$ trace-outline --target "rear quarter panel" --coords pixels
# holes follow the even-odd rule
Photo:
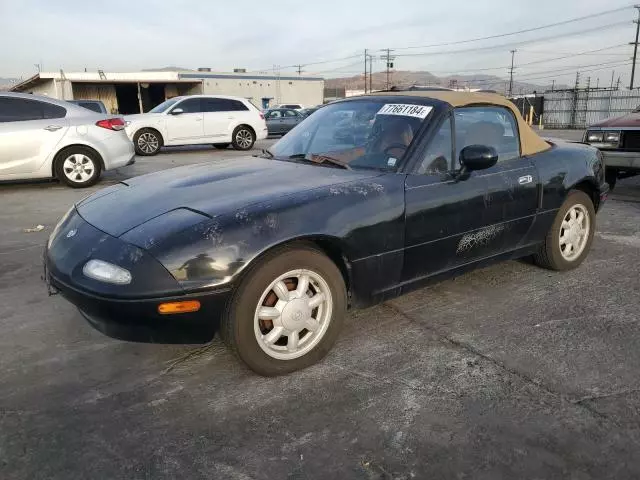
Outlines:
[[[538,240],[542,241],[549,230],[559,209],[566,199],[570,191],[578,186],[594,192],[594,198],[599,199],[599,194],[607,189],[604,177],[604,169],[601,156],[598,150],[588,145],[558,141],[554,143],[551,149],[530,157],[538,170],[539,182],[538,214],[529,235],[532,240]]]

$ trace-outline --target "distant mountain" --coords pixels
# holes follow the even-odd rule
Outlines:
[[[461,75],[438,77],[426,71],[391,71],[389,81],[390,86],[407,87],[412,85],[431,86],[439,86],[453,88],[467,87],[473,89],[481,89],[494,90],[500,93],[505,93],[508,88],[508,79],[501,78],[496,76],[479,74],[473,75]],[[325,79],[325,88],[343,88],[355,90],[364,90],[364,75],[357,75],[352,77]],[[551,87],[551,85],[538,85],[514,80],[512,90],[513,94],[539,92],[543,92]],[[387,83],[386,72],[375,72],[372,79],[372,89],[377,90],[386,88]],[[569,88],[563,85],[556,85],[556,88]]]
[[[20,79],[14,78],[4,78],[0,77],[0,91],[3,90],[8,90],[14,85],[20,81]]]
[[[175,71],[183,71],[192,70],[190,69],[174,66],[168,66],[166,67],[148,69],[144,69],[141,71],[146,72],[152,72]]]

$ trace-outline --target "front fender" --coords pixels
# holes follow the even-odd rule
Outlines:
[[[193,225],[150,248],[150,253],[161,262],[185,290],[196,290],[233,283],[241,272],[265,252],[278,245],[300,239],[323,238],[338,246],[345,257],[352,261],[394,250],[401,250],[404,244],[404,174],[386,174],[381,176],[319,188],[247,206]],[[380,272],[380,281],[394,280],[385,278],[385,272]]]

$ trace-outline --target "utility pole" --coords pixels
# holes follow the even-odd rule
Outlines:
[[[510,51],[511,53],[511,66],[509,70],[510,75],[509,84],[509,91],[507,95],[512,96],[513,81],[514,63],[514,58],[516,51],[515,49],[514,49]]]
[[[555,83],[555,79],[553,79],[552,82],[551,90],[552,92],[554,91]]]
[[[303,65],[296,65],[297,67],[297,71],[299,76],[301,76],[302,71],[303,73],[302,66]]]
[[[394,68],[393,61],[395,57],[390,54],[393,50],[388,48],[386,49],[381,50],[387,53],[386,54],[386,55],[380,57],[386,61],[386,90],[390,90],[390,69]]]
[[[619,75],[617,81],[616,86],[616,90],[620,90],[621,77]]]
[[[613,90],[614,80],[615,70],[612,70],[611,80],[610,89]]]
[[[373,72],[372,67],[373,55],[369,55],[369,92],[371,93],[373,92],[372,87]]]
[[[578,70],[576,73],[576,77],[574,89],[577,91],[579,87],[580,74]]]
[[[633,60],[632,67],[630,83],[630,89],[634,89],[634,80],[636,63],[637,55],[638,43],[640,32],[640,5],[633,6],[638,10],[638,19],[633,21],[636,25],[636,30],[635,41],[629,44],[634,46]]]
[[[364,52],[364,92],[366,95],[367,91],[367,64],[368,56],[367,49],[365,49]]]

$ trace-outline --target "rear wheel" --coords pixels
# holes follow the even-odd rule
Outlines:
[[[141,156],[150,156],[155,155],[160,151],[163,141],[160,133],[155,130],[147,128],[144,128],[135,133],[133,140],[136,153]]]
[[[54,161],[54,165],[56,177],[67,185],[73,188],[84,188],[94,185],[99,179],[101,172],[101,163],[99,155],[93,150],[89,148],[80,146],[68,148],[58,153]]]
[[[222,320],[221,333],[223,339],[238,356],[253,370],[261,375],[272,376],[292,372],[309,366],[317,362],[325,356],[337,338],[345,316],[347,301],[345,284],[341,273],[334,263],[322,253],[310,247],[299,246],[281,248],[267,255],[247,273],[234,295]]]
[[[216,143],[212,145],[217,149],[227,149],[230,144],[231,143]]]
[[[245,125],[239,125],[233,132],[232,137],[232,141],[233,147],[237,150],[248,150],[252,148],[255,142],[255,135],[252,129]]]
[[[595,228],[595,210],[591,198],[582,191],[575,190],[570,193],[560,209],[551,228],[538,252],[534,257],[537,264],[545,268],[561,271],[572,269],[581,264],[587,256],[592,244]]]

